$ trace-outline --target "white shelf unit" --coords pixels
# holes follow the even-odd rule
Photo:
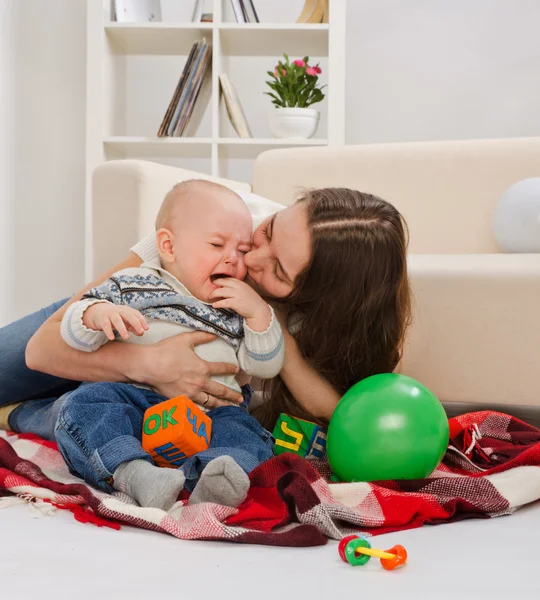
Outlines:
[[[225,8],[230,11],[229,0],[213,0],[213,23],[174,22],[120,23],[111,21],[111,0],[87,0],[86,212],[87,278],[91,272],[91,173],[96,166],[106,160],[124,158],[143,158],[166,164],[180,164],[217,176],[230,176],[227,165],[235,159],[251,162],[261,152],[270,148],[344,144],[345,134],[345,40],[346,0],[330,0],[330,24],[262,23],[238,23],[227,20]],[[325,101],[314,107],[321,110],[321,123],[315,137],[307,140],[286,140],[270,138],[268,131],[253,131],[255,138],[239,139],[230,124],[219,89],[219,73],[227,72],[238,89],[237,81],[253,74],[254,84],[247,98],[239,94],[251,127],[253,119],[260,122],[260,112],[271,110],[270,99],[261,93],[268,89],[263,80],[284,51],[292,57],[311,56],[321,60],[324,80],[328,85]],[[156,134],[193,42],[205,36],[213,45],[211,88],[211,100],[198,131],[191,137],[159,138]],[[244,61],[235,78],[231,73],[235,61]],[[138,71],[131,61],[139,61]],[[289,0],[274,0],[285,5]]]

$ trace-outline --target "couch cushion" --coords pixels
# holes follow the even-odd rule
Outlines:
[[[253,191],[284,204],[290,204],[295,196],[307,187],[348,187],[378,195],[393,203],[404,214],[410,229],[410,251],[417,253],[484,253],[499,252],[492,230],[493,211],[500,196],[513,182],[540,174],[540,138],[510,139],[394,144],[273,150],[261,154],[255,163]]]

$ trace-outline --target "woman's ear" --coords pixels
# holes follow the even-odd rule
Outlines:
[[[170,263],[174,262],[175,258],[174,249],[174,236],[172,232],[165,228],[157,230],[156,234],[157,246],[160,257],[163,262]]]

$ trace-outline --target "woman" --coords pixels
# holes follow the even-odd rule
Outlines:
[[[280,309],[282,322],[287,323],[285,364],[279,376],[266,385],[264,403],[253,413],[267,429],[272,428],[280,412],[326,424],[342,394],[354,383],[373,374],[393,371],[399,361],[405,332],[409,319],[409,289],[407,275],[405,225],[398,211],[391,205],[375,196],[343,188],[327,188],[308,192],[295,204],[271,216],[258,227],[253,236],[253,249],[245,256],[249,280],[263,296],[273,300]],[[210,408],[241,399],[233,391],[209,379],[213,375],[235,372],[232,365],[204,362],[196,356],[193,347],[212,339],[209,334],[199,332],[180,334],[152,346],[112,343],[91,354],[79,352],[67,346],[60,337],[60,323],[67,306],[82,295],[83,291],[67,302],[63,301],[0,330],[0,347],[7,349],[0,360],[0,406],[33,398],[12,408],[0,408],[0,422],[16,431],[31,431],[51,438],[56,418],[53,401],[79,381],[134,381],[150,385],[166,396],[186,395]],[[155,251],[155,241],[149,238],[137,245],[125,260],[84,289],[93,287],[118,270],[139,265]]]

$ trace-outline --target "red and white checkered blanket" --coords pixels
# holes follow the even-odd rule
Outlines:
[[[79,521],[120,528],[121,523],[171,534],[182,539],[228,540],[236,542],[275,545],[308,546],[325,544],[328,538],[336,539],[358,530],[373,534],[474,517],[494,517],[509,514],[519,508],[540,498],[540,430],[507,415],[491,412],[477,412],[450,419],[451,442],[443,464],[426,480],[367,483],[328,483],[329,470],[326,464],[302,459],[294,454],[285,454],[264,463],[251,474],[251,486],[247,500],[237,509],[212,504],[186,505],[184,500],[178,503],[167,513],[157,509],[139,507],[128,497],[120,493],[108,495],[95,490],[69,474],[55,444],[30,435],[0,433],[0,507],[25,500],[42,507],[70,509]]]

